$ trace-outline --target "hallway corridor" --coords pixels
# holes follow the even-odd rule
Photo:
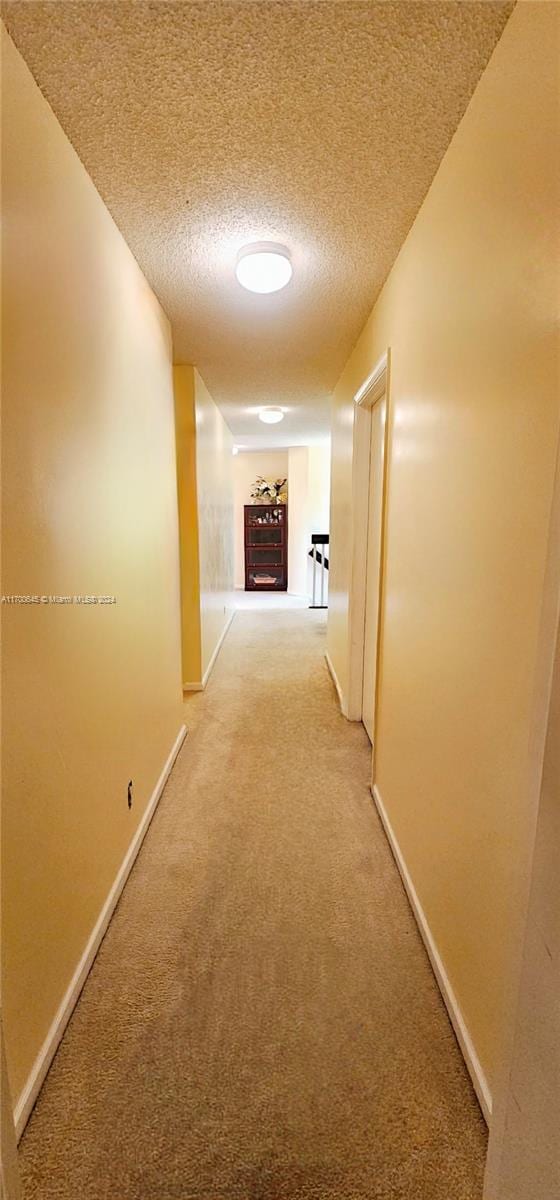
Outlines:
[[[20,1147],[25,1200],[366,1200],[480,1200],[487,1132],[368,789],[370,748],[362,726],[341,717],[324,659],[324,614],[299,610],[236,613],[207,690],[185,702],[189,733]]]

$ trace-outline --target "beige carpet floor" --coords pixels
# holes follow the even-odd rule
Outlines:
[[[206,693],[186,703],[190,732],[24,1137],[20,1150],[26,1200],[481,1200],[485,1127],[368,789],[369,749],[364,730],[341,717],[324,661],[324,613],[294,612],[237,612]]]

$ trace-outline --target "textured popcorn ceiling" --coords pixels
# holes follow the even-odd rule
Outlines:
[[[110,3],[18,1],[1,5],[5,23],[173,322],[175,361],[195,362],[239,441],[250,446],[259,432],[263,444],[292,444],[328,430],[330,393],[411,224],[513,6],[509,3],[376,2],[372,0],[287,0],[178,3],[119,0]],[[284,292],[260,298],[244,292],[233,277],[237,250],[246,243],[262,239],[284,242],[293,254],[294,279]],[[281,426],[265,428],[247,408],[270,403],[290,409]]]

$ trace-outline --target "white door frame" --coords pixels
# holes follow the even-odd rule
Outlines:
[[[386,409],[382,502],[381,556],[378,636],[377,647],[378,666],[376,692],[378,697],[382,666],[380,650],[384,616],[383,604],[386,549],[386,529],[387,487],[392,410],[390,400],[390,350],[389,347],[355,393],[352,468],[352,549],[349,597],[348,644],[348,679],[347,712],[348,719],[358,721],[362,720],[362,706],[365,616],[369,483],[370,460],[371,409],[385,395]],[[374,723],[374,754],[377,739]]]

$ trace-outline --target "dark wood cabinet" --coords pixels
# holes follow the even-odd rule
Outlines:
[[[274,504],[252,505],[244,505],[245,579],[245,590],[286,591],[288,578],[287,505]]]

